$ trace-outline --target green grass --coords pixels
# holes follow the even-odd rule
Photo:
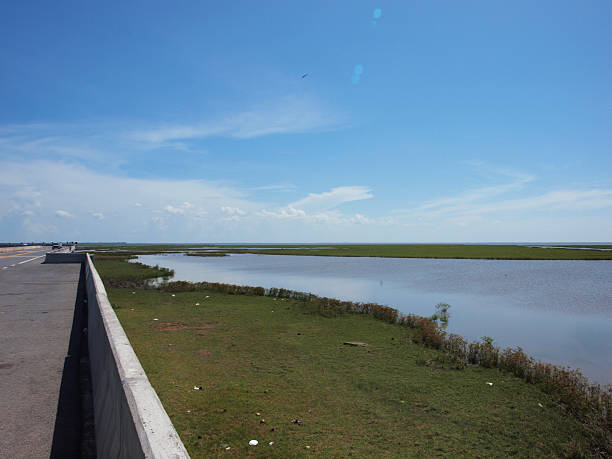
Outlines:
[[[455,258],[478,259],[511,259],[540,260],[612,260],[612,251],[581,250],[528,247],[512,245],[474,245],[452,244],[354,244],[342,245],[332,244],[310,245],[281,245],[271,244],[264,247],[274,247],[274,249],[253,249],[253,245],[178,244],[174,245],[162,244],[151,244],[139,245],[92,246],[79,245],[79,249],[97,250],[120,249],[132,253],[158,253],[164,251],[183,251],[188,250],[193,252],[214,249],[219,252],[234,253],[256,253],[280,255],[341,256],[354,257],[387,257],[410,258]],[[594,246],[591,248],[612,248],[612,246]]]
[[[120,254],[105,255],[97,254],[94,258],[95,265],[100,275],[105,281],[106,285],[119,286],[135,283],[140,284],[149,279],[173,276],[174,270],[157,266],[155,267],[150,267],[141,263],[135,262],[126,263],[128,259],[136,258],[132,255]]]
[[[590,428],[566,413],[565,409],[536,387],[499,370],[471,366],[459,371],[444,363],[443,353],[412,344],[410,329],[378,321],[367,315],[345,314],[330,318],[320,316],[312,304],[299,301],[205,291],[168,293],[158,290],[108,288],[109,297],[137,355],[192,457],[300,457],[314,454],[327,457],[496,456],[565,456],[593,451]],[[107,286],[130,274],[120,269],[140,269],[131,265],[119,269],[112,259],[96,259],[96,265]],[[367,347],[343,346],[344,341],[366,341]],[[260,441],[257,447],[247,446],[251,439]],[[301,424],[293,424],[291,419],[299,419]]]

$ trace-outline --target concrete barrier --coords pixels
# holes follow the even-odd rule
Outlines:
[[[45,254],[45,263],[84,263],[86,259],[86,253],[78,253],[56,252],[50,252]]]
[[[47,263],[84,262],[88,312],[88,343],[93,393],[97,457],[105,458],[189,458],[188,454],[159,399],[151,385],[107,297],[106,291],[89,254],[47,254]]]

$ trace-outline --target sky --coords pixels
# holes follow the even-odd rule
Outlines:
[[[0,2],[0,242],[56,240],[148,242],[449,242],[612,241],[612,3],[607,0],[565,1],[290,1],[171,2],[165,1],[104,1]]]

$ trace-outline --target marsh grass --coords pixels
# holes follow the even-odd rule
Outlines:
[[[300,244],[271,244],[262,249],[248,245],[183,244],[145,244],[93,245],[79,244],[79,250],[101,250],[105,251],[118,250],[135,254],[176,253],[189,252],[195,254],[214,249],[217,253],[251,253],[277,255],[335,256],[346,257],[376,257],[421,258],[473,259],[510,259],[533,260],[612,260],[612,251],[583,250],[531,247],[515,245],[428,244],[321,244],[316,246]],[[612,246],[585,246],[585,248],[612,248]]]
[[[290,290],[204,282],[167,282],[155,288],[147,288],[141,280],[145,277],[159,277],[160,270],[132,263],[125,263],[126,259],[96,258],[95,262],[107,286],[121,286],[123,282],[129,282],[131,287],[140,282],[139,296],[128,295],[126,289],[110,289],[113,304],[137,306],[141,310],[152,310],[156,316],[165,316],[167,323],[181,322],[187,324],[213,321],[225,324],[229,340],[223,340],[213,353],[225,357],[218,361],[221,367],[201,367],[213,385],[216,377],[220,377],[219,384],[241,385],[224,371],[223,365],[238,369],[232,362],[236,359],[247,359],[251,365],[264,371],[251,374],[254,387],[266,385],[268,380],[280,384],[272,375],[286,375],[278,369],[306,365],[296,371],[303,377],[294,382],[302,389],[297,393],[292,389],[290,399],[278,399],[274,409],[280,413],[285,405],[296,403],[304,396],[320,410],[325,409],[315,401],[319,396],[329,404],[330,385],[351,403],[373,403],[371,410],[382,411],[374,406],[382,393],[392,391],[388,384],[397,368],[404,368],[405,374],[399,378],[419,393],[430,390],[444,397],[458,409],[462,409],[452,402],[456,390],[474,391],[468,382],[479,371],[497,385],[500,377],[508,384],[507,374],[513,381],[529,383],[509,397],[514,400],[524,396],[529,386],[546,395],[549,401],[538,406],[556,406],[560,413],[582,423],[580,437],[557,438],[557,447],[538,439],[538,446],[529,451],[528,441],[517,450],[506,449],[503,454],[533,455],[550,454],[565,456],[595,455],[605,457],[611,454],[612,391],[589,382],[579,371],[536,361],[519,349],[499,349],[489,340],[469,343],[460,336],[447,333],[438,323],[437,319],[399,313],[396,309],[378,304],[343,301]],[[148,357],[151,352],[158,352],[160,344],[152,340],[150,317],[145,328],[141,322],[132,324],[130,313],[124,308],[118,311],[130,338],[140,343],[135,346],[139,355],[149,361],[149,366],[144,365],[152,380],[162,385],[156,388],[164,394],[174,414],[173,421],[178,421],[191,452],[205,450],[212,455],[217,447],[218,437],[203,441],[193,437],[194,427],[222,422],[224,418],[202,407],[213,423],[195,424],[191,421],[183,421],[184,401],[191,398],[175,393],[163,384],[170,384],[169,379],[157,380],[158,368],[164,358],[183,359],[179,355]],[[369,336],[369,331],[378,330],[394,343],[387,356],[375,351],[381,361],[373,361],[368,354],[363,354],[364,361],[353,363],[357,366],[351,371],[366,379],[350,389],[342,384],[335,373],[337,364],[345,370],[347,354],[331,355],[329,349],[319,347],[335,336],[341,336],[348,331],[361,339],[379,343],[380,337]],[[326,438],[325,443],[332,441],[340,442],[333,455],[343,456],[352,450],[333,433],[338,426],[354,429],[360,418],[349,406],[336,407],[335,426],[327,425],[323,431],[311,432],[303,441],[313,441],[318,435]],[[449,439],[459,443],[450,449],[419,449],[419,444],[412,444],[414,454],[420,454],[483,455],[499,455],[500,451],[478,449],[474,439],[465,432]],[[310,345],[315,347],[307,350],[294,344],[296,337],[287,332],[287,324],[276,322],[281,316],[290,321],[292,330],[308,330],[318,337]],[[426,389],[422,384],[420,371],[434,372],[452,385]],[[193,310],[193,304],[206,293],[215,295],[216,307],[204,309],[215,314]],[[431,431],[454,431],[445,422],[445,418],[436,417],[423,421]],[[376,423],[376,433],[366,429],[363,435],[382,435],[386,440],[396,441],[401,438],[389,432],[381,434],[381,425]],[[505,427],[499,427],[502,437],[511,429],[513,413],[498,419]],[[376,455],[375,450],[357,440],[357,455]],[[292,448],[269,453],[278,457],[302,455]],[[226,404],[225,398],[234,396],[228,393],[219,399],[207,400],[214,406]],[[405,425],[396,432],[402,436],[412,420],[396,418]],[[487,419],[486,407],[469,408]],[[183,366],[177,374],[191,375],[195,371]],[[550,424],[551,420],[538,419],[537,429]],[[319,362],[314,374],[311,359],[320,360],[322,354],[326,357]],[[518,428],[517,438],[527,434],[524,425]],[[240,455],[262,455],[258,452],[240,450]],[[382,448],[381,456],[392,455],[393,449]],[[262,406],[244,399],[244,406]],[[178,299],[163,300],[170,293],[174,293]],[[207,352],[212,352],[213,343],[206,341]],[[235,355],[234,346],[240,347],[244,353]],[[242,424],[249,422],[240,417],[233,420]],[[557,425],[547,435],[551,435],[561,428]],[[398,414],[394,412],[383,415],[392,418]],[[277,367],[268,367],[269,361],[274,361]],[[322,392],[317,385],[322,385],[328,389]],[[243,371],[237,371],[241,378],[246,377]],[[184,364],[194,365],[188,357]],[[285,432],[290,438],[297,433]],[[406,443],[400,440],[401,447],[407,447]],[[345,392],[357,390],[358,395]],[[490,441],[497,444],[500,438]],[[553,416],[550,410],[545,416]],[[334,403],[345,403],[334,399]]]

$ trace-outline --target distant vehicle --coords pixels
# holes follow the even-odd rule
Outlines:
[[[57,249],[61,249],[62,247],[62,243],[55,243],[57,244],[53,244],[52,247],[53,250]]]

